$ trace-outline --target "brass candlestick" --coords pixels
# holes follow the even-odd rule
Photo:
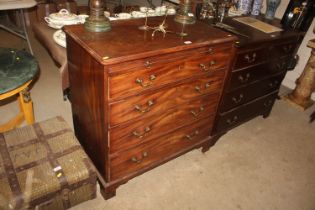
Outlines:
[[[176,13],[174,21],[175,21],[182,24],[194,24],[196,20],[196,19],[193,12],[192,11],[192,2],[189,0],[181,0],[180,3],[180,8],[178,12]]]
[[[109,20],[104,14],[104,1],[102,0],[90,0],[89,4],[90,10],[90,15],[86,20],[84,24],[85,28],[89,31],[96,32],[104,32],[109,31],[111,30],[111,26]]]

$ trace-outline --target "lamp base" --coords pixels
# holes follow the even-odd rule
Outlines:
[[[106,32],[111,30],[111,25],[108,19],[108,18],[105,17],[105,18],[97,20],[93,19],[87,18],[84,24],[85,29],[92,32]]]
[[[180,14],[176,14],[174,20],[175,21],[182,24],[194,24],[196,22],[196,18],[193,16],[184,15]]]

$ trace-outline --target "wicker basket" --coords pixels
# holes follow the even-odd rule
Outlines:
[[[67,209],[75,205],[96,197],[96,172],[94,167],[77,140],[69,127],[61,117],[57,117],[52,119],[3,133],[0,133],[0,209],[50,209],[54,210],[61,209]]]

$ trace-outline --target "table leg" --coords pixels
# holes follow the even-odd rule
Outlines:
[[[27,31],[25,19],[24,13],[23,9],[20,9],[20,13],[22,25],[25,37],[26,40],[31,54],[33,55],[33,51],[31,45]]]

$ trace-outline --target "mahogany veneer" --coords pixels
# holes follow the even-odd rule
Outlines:
[[[116,188],[133,177],[176,157],[195,148],[203,147],[204,152],[213,144],[210,136],[226,76],[234,53],[233,45],[236,37],[200,22],[193,25],[187,25],[184,30],[189,36],[182,38],[175,33],[183,31],[183,26],[174,22],[172,17],[168,17],[167,23],[169,32],[163,39],[162,33],[156,32],[155,37],[151,36],[152,31],[139,31],[137,27],[143,25],[143,19],[112,21],[112,31],[104,33],[96,33],[85,31],[82,25],[68,26],[64,29],[67,35],[67,53],[69,65],[70,95],[75,131],[76,135],[100,172],[105,183],[101,190],[104,197],[108,198],[115,195]],[[162,22],[162,18],[148,18],[149,25],[156,26]]]

